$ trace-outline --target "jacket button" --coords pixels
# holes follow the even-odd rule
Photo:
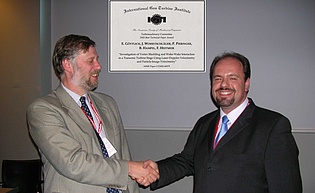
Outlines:
[[[209,167],[206,169],[210,172],[211,171],[211,167]]]

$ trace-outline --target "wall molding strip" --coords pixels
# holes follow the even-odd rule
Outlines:
[[[190,127],[183,127],[179,128],[173,127],[125,127],[125,130],[130,131],[173,131],[184,132],[188,132],[192,130],[192,128]],[[306,133],[315,134],[315,128],[293,128],[292,131],[292,133],[301,133],[305,134]]]

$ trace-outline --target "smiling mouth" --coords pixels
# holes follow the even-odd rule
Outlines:
[[[222,95],[228,95],[232,93],[231,91],[219,91],[219,94]]]
[[[101,71],[96,71],[90,76],[97,78],[99,75]]]
[[[222,96],[227,96],[233,93],[235,91],[231,89],[220,89],[216,91],[218,92],[217,93]]]

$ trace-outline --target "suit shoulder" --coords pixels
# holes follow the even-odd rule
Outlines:
[[[42,115],[47,114],[47,112],[56,112],[60,113],[60,112],[65,110],[60,100],[53,94],[49,94],[49,95],[38,98],[31,103],[28,107],[26,113],[28,118],[33,117],[38,117]]]
[[[102,93],[96,92],[91,92],[90,94],[91,96],[98,105],[102,104],[103,106],[113,110],[116,111],[118,111],[118,106],[115,100],[112,96]]]
[[[289,120],[287,117],[280,113],[272,110],[260,107],[256,107],[256,108],[253,115],[254,118],[258,118],[260,121],[264,120],[268,122],[276,121],[280,119],[286,119],[288,122]]]
[[[29,108],[32,108],[39,105],[44,105],[44,104],[48,105],[59,106],[61,105],[58,98],[53,94],[48,94],[50,95],[40,97],[32,101],[30,105],[29,104]]]
[[[116,103],[114,98],[111,96],[103,93],[97,92],[91,92],[90,95],[103,101],[109,102]]]
[[[215,110],[215,111],[208,113],[204,115],[198,119],[196,124],[199,124],[204,123],[213,119],[217,117],[219,112],[219,110]]]
[[[202,119],[203,120],[204,119],[208,119],[218,115],[219,111],[220,110],[216,110],[214,111],[213,111],[204,115],[203,116],[199,118],[199,120]]]

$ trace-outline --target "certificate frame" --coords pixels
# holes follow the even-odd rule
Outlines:
[[[206,11],[206,4],[205,0],[200,0],[182,1],[178,0],[172,1],[137,1],[115,0],[109,0],[109,27],[108,38],[109,42],[108,47],[109,51],[108,64],[108,72],[205,72],[206,54],[206,19],[205,15]]]

